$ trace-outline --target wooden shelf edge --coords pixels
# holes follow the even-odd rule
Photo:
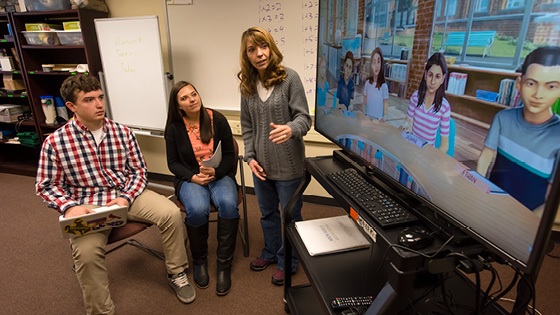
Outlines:
[[[508,106],[494,102],[485,101],[469,95],[458,95],[446,92],[446,97],[449,96],[453,97],[466,99],[466,100],[478,102],[483,104],[499,108],[505,109],[510,107]]]
[[[23,49],[83,49],[86,47],[83,45],[21,45],[22,50]]]
[[[521,74],[513,70],[499,69],[471,66],[470,66],[448,65],[448,69],[453,70],[461,70],[467,72],[478,72],[499,75],[517,77]]]
[[[490,128],[490,124],[485,123],[469,117],[453,112],[451,112],[451,116],[454,118],[456,118],[469,123],[485,129],[489,129]]]

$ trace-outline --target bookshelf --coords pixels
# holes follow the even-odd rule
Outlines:
[[[509,79],[516,80],[519,74],[513,71],[468,66],[448,65],[448,73],[458,72],[468,74],[464,95],[457,95],[450,93],[446,93],[446,97],[450,103],[452,112],[452,116],[486,128],[491,124],[495,114],[499,111],[509,107],[502,104],[476,98],[476,90],[484,90],[498,93],[500,90],[500,82],[504,79]]]
[[[18,12],[0,13],[0,48],[6,49],[6,54],[20,61],[18,66],[14,60],[15,71],[1,71],[2,75],[11,74],[14,79],[21,79],[24,83],[27,92],[12,95],[0,91],[0,104],[18,104],[28,108],[31,118],[23,122],[5,123],[0,123],[0,128],[15,129],[19,132],[23,131],[36,132],[41,144],[47,135],[62,125],[46,125],[40,97],[44,95],[60,96],[59,91],[61,84],[67,76],[76,74],[66,71],[46,72],[42,71],[42,64],[88,64],[90,74],[96,75],[102,69],[94,23],[94,18],[106,18],[108,13],[83,9],[73,9],[71,10]],[[25,23],[38,23],[61,24],[66,21],[80,21],[83,45],[74,45],[38,46],[28,45],[22,31],[26,31]],[[40,144],[34,147],[29,147],[0,141],[0,172],[7,172],[35,176]],[[7,24],[11,29],[13,38],[2,41],[9,33]]]
[[[384,59],[385,63],[385,79],[389,89],[390,94],[397,97],[406,98],[407,89],[409,76],[409,60],[390,59]],[[361,62],[362,66],[360,70],[360,78],[364,78],[361,82],[362,86],[369,75],[370,62],[371,56],[363,56]],[[398,65],[403,70],[398,71],[394,71],[398,68],[392,65]]]

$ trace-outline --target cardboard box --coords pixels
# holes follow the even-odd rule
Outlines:
[[[79,21],[65,21],[67,22],[63,22],[63,28],[65,31],[74,30],[81,30],[80,23]]]
[[[23,114],[23,110],[21,106],[19,105],[0,105],[0,122],[15,122],[19,121],[17,117]]]
[[[25,90],[26,88],[22,79],[14,79],[12,74],[4,74],[3,77],[4,88],[10,91]]]

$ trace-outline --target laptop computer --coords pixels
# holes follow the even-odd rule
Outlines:
[[[115,205],[107,207],[101,207],[94,209],[94,213],[87,214],[80,216],[70,218],[66,218],[62,216],[59,217],[59,222],[62,235],[65,238],[72,238],[110,229],[110,228],[124,225],[127,221],[127,217],[128,207],[124,206]]]

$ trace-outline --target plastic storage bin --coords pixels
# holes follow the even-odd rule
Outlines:
[[[57,32],[61,45],[83,45],[83,39],[81,31],[61,31]]]
[[[25,36],[26,40],[29,45],[39,45],[43,46],[52,45],[60,45],[60,41],[57,35],[57,31],[22,31],[23,35]]]
[[[25,0],[25,6],[28,11],[41,11],[62,10],[66,10],[71,9],[71,3],[67,0],[51,0],[47,1],[41,0]]]
[[[481,90],[476,90],[476,98],[491,102],[495,102],[497,100],[498,94],[499,93],[489,91]]]

